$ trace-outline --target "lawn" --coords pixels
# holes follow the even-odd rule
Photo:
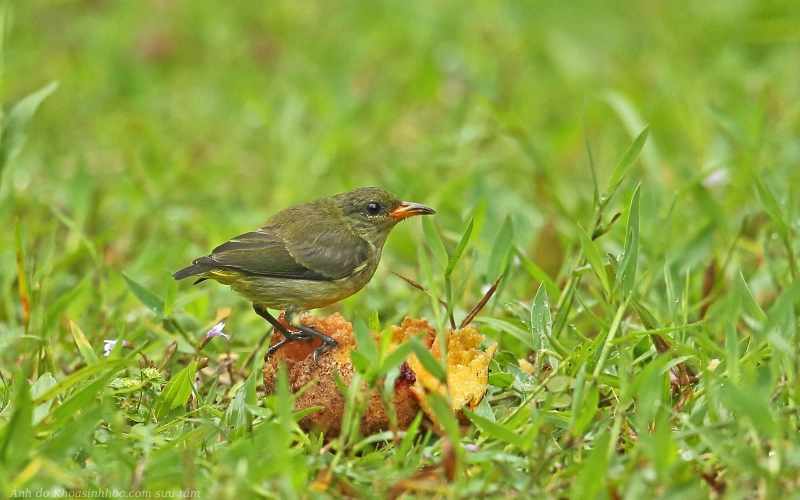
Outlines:
[[[788,0],[712,0],[704,2],[342,1],[39,0],[2,2],[0,232],[0,497],[41,496],[245,498],[796,498],[800,493],[800,361],[798,256],[800,252],[800,3]],[[319,311],[381,330],[413,316],[447,327],[446,303],[460,323],[502,275],[495,292],[473,320],[488,344],[497,343],[485,399],[462,425],[436,405],[441,427],[419,419],[412,428],[367,436],[349,431],[334,439],[301,430],[283,378],[276,394],[265,396],[261,376],[266,324],[243,299],[221,284],[177,282],[170,275],[223,241],[256,228],[281,208],[371,184],[436,209],[436,216],[400,223],[387,242],[378,272],[362,292]],[[356,425],[364,394],[351,386],[345,427]],[[224,316],[226,333],[197,350],[202,338]],[[365,360],[358,375],[375,385],[378,359]],[[426,294],[395,275],[418,282]]]

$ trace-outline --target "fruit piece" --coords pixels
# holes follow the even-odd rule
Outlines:
[[[285,362],[291,390],[295,393],[308,386],[297,398],[295,411],[317,406],[324,407],[304,417],[299,421],[300,428],[324,433],[327,439],[340,434],[346,399],[340,391],[336,381],[337,375],[346,388],[350,384],[355,373],[349,353],[356,348],[352,325],[337,313],[327,317],[321,317],[305,314],[300,318],[302,323],[336,339],[339,344],[318,358],[319,366],[314,363],[311,356],[319,341],[290,343],[278,350],[265,364],[263,370],[264,383],[267,394],[274,393],[278,365]],[[435,416],[424,400],[427,391],[436,391],[446,396],[449,391],[452,410],[462,419],[461,407],[475,409],[485,394],[488,386],[488,366],[496,347],[495,343],[484,352],[479,347],[485,338],[471,325],[461,329],[447,331],[447,388],[424,368],[413,354],[401,366],[400,375],[395,382],[393,402],[399,430],[407,429],[421,407],[435,423]],[[422,334],[420,340],[438,359],[442,356],[436,331],[424,319],[406,318],[400,327],[392,326],[390,351],[411,337]],[[368,435],[390,429],[390,421],[384,404],[377,391],[371,390],[360,426],[361,434]],[[270,344],[275,344],[284,338],[276,331]],[[373,331],[373,339],[379,344],[379,337]]]
[[[440,381],[426,370],[416,356],[409,356],[408,363],[415,375],[416,381],[411,389],[428,417],[437,422],[432,411],[425,402],[426,391],[435,391],[446,397],[449,390],[451,408],[460,419],[464,419],[461,409],[465,406],[472,410],[476,409],[488,389],[488,372],[489,364],[498,344],[493,344],[485,351],[480,350],[480,344],[486,339],[473,324],[453,331],[448,329],[446,333],[447,345],[447,387]],[[392,327],[392,341],[399,343],[426,330],[426,334],[420,341],[427,347],[437,359],[441,359],[440,340],[434,329],[430,327],[425,319],[417,320],[406,318],[400,327]]]
[[[291,391],[296,393],[311,382],[317,380],[298,396],[295,411],[322,405],[320,410],[311,413],[300,420],[299,424],[304,430],[322,432],[328,438],[339,436],[346,399],[337,386],[335,373],[346,388],[350,384],[355,372],[350,356],[350,351],[356,348],[352,325],[337,313],[327,317],[318,317],[305,313],[301,318],[302,323],[336,339],[340,343],[318,358],[319,366],[313,362],[311,355],[319,343],[303,342],[293,342],[279,349],[263,366],[264,383],[267,394],[273,393],[275,389],[277,370],[280,362],[286,362]],[[415,380],[410,370],[401,368],[401,376],[395,381],[394,402],[398,427],[403,430],[408,427],[420,409],[409,389]],[[362,434],[368,435],[390,429],[390,425],[384,404],[377,391],[373,390],[370,395],[363,416],[360,429]],[[283,339],[282,335],[276,331],[272,339],[272,345]],[[278,319],[283,322],[282,316]]]

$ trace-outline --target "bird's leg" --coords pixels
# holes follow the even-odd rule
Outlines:
[[[259,304],[253,304],[254,311],[260,316],[269,322],[276,330],[280,331],[285,339],[270,347],[265,356],[265,359],[270,357],[280,348],[289,343],[297,341],[312,341],[314,337],[319,339],[324,343],[313,351],[312,358],[314,363],[318,365],[318,357],[339,343],[331,337],[320,332],[313,328],[303,325],[299,320],[300,316],[299,311],[291,310],[287,310],[284,315],[284,319],[293,327],[299,330],[295,332],[288,329],[269,313],[266,307]]]
[[[323,354],[338,344],[338,343],[334,338],[322,333],[315,329],[302,324],[300,321],[300,311],[291,309],[285,311],[284,318],[290,325],[300,330],[310,340],[315,337],[323,342],[323,344],[315,349],[312,355],[312,359],[316,365],[320,365],[317,360],[319,355]]]
[[[274,354],[279,349],[286,344],[297,341],[310,341],[311,337],[304,332],[293,332],[288,329],[269,313],[266,307],[259,304],[253,304],[254,311],[261,317],[266,320],[278,331],[283,335],[284,339],[273,346],[269,348],[265,356],[265,360]]]

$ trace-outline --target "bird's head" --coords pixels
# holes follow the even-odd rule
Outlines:
[[[358,234],[378,247],[382,246],[392,228],[400,221],[408,217],[417,215],[434,214],[434,210],[418,203],[406,202],[382,189],[374,187],[362,187],[334,196],[332,199],[351,228]]]

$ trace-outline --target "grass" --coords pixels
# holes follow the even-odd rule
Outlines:
[[[4,3],[0,219],[0,494],[117,491],[206,498],[315,497],[775,498],[800,492],[800,412],[797,255],[800,105],[800,12],[795,2],[382,2],[53,1]],[[473,322],[498,345],[486,399],[464,430],[440,411],[444,429],[363,437],[354,431],[330,443],[298,431],[287,386],[265,399],[259,391],[264,323],[228,288],[208,282],[193,288],[170,280],[170,274],[222,241],[258,226],[278,209],[362,185],[377,185],[438,210],[430,225],[401,224],[389,239],[380,268],[364,291],[325,310],[384,325],[423,315],[440,324],[463,319],[501,273],[497,292]],[[204,334],[226,313],[226,334],[196,350]],[[43,99],[29,123],[19,104],[39,88]],[[378,357],[360,359],[364,379],[375,381]],[[105,339],[134,342],[134,349],[118,347],[103,357]],[[349,389],[349,423],[355,422],[360,392]],[[409,286],[393,271],[425,285],[433,298]]]

